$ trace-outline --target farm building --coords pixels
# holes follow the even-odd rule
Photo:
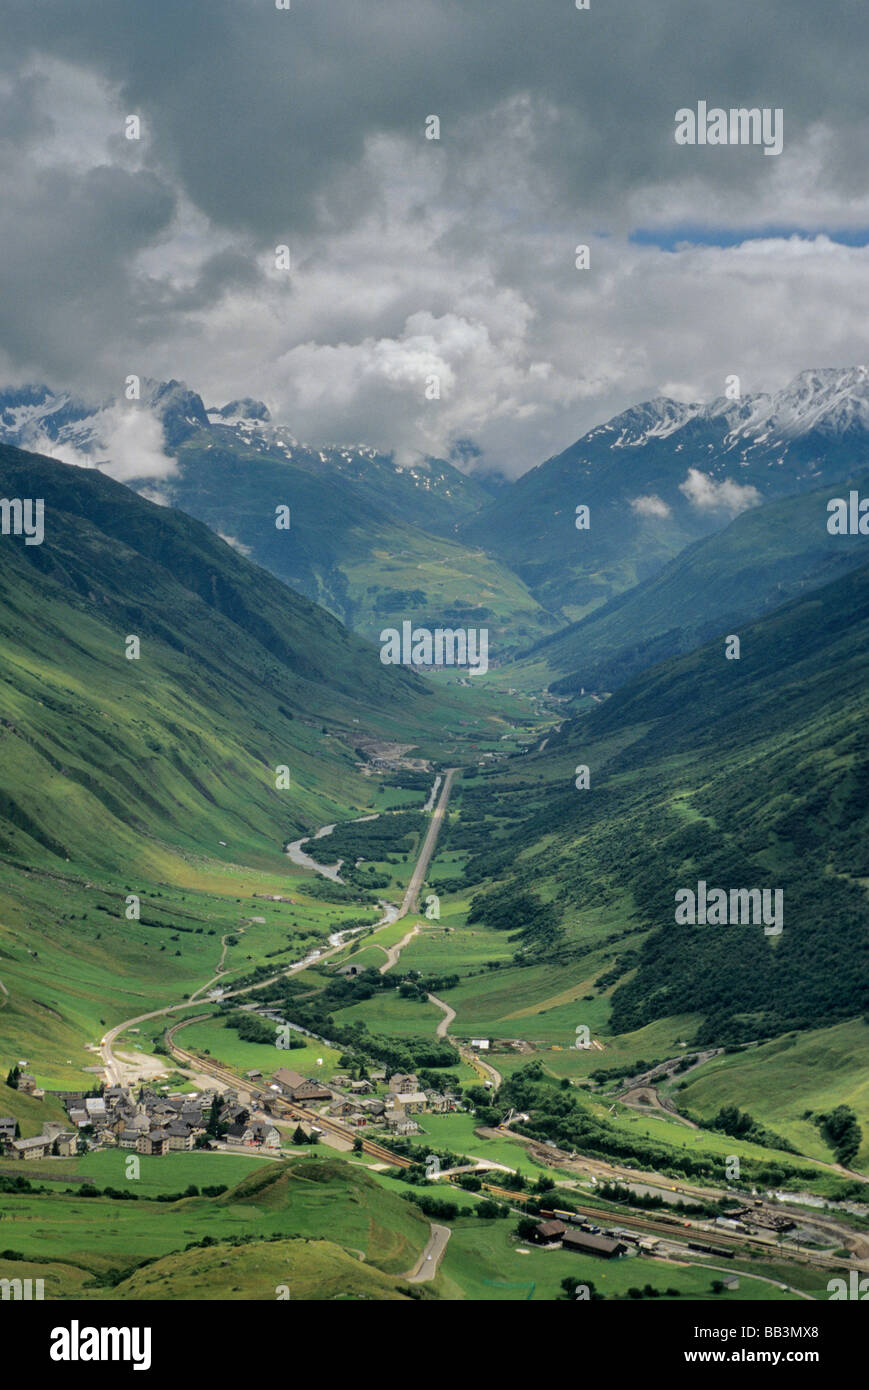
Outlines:
[[[285,1068],[281,1068],[275,1072],[273,1079],[285,1096],[291,1100],[297,1101],[308,1100],[328,1100],[332,1098],[332,1093],[318,1082],[304,1077],[297,1072]]]
[[[532,1239],[537,1243],[546,1244],[560,1239],[566,1234],[566,1228],[563,1222],[557,1219],[551,1219],[538,1222]]]
[[[606,1258],[611,1258],[625,1254],[627,1249],[624,1243],[605,1236],[596,1235],[576,1230],[566,1230],[562,1239],[563,1248],[574,1250],[580,1253],[596,1254]]]

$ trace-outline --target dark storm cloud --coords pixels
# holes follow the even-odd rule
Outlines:
[[[46,83],[36,75],[30,75],[11,83],[0,92],[0,145],[23,152],[28,145],[51,132],[52,122],[46,110]]]
[[[772,386],[805,365],[858,356],[869,295],[865,253],[814,237],[727,244],[726,227],[841,227],[869,224],[869,113],[864,72],[869,12],[847,0],[740,0],[728,5],[685,0],[593,0],[590,12],[563,0],[295,0],[287,13],[268,0],[6,0],[0,68],[0,342],[4,371],[103,389],[117,378],[119,361],[152,376],[183,376],[214,399],[262,392],[302,437],[352,439],[446,453],[458,438],[478,441],[486,463],[519,470],[639,394],[717,392],[725,371],[742,370],[750,387]],[[698,102],[784,108],[784,154],[676,146],[674,112]],[[709,245],[669,253],[629,241],[631,231],[706,224]],[[434,371],[444,383],[439,407],[421,405],[423,381]],[[594,273],[584,277],[573,268],[573,247],[591,243]],[[292,245],[292,275],[274,274],[274,247]],[[142,141],[123,138],[127,114],[142,118]],[[441,142],[422,138],[427,115],[441,118]],[[846,301],[834,320],[828,310],[834,295]]]
[[[2,293],[0,297],[0,337],[16,364],[37,365],[62,374],[78,367],[89,324],[113,322],[120,315],[136,318],[136,286],[128,271],[133,258],[169,225],[175,205],[175,194],[150,172],[134,174],[102,165],[79,173],[57,167],[33,170],[24,182],[4,178],[5,194],[0,211],[0,240],[2,244]]]
[[[44,0],[37,6],[19,1],[7,8],[6,59],[45,52],[98,71],[118,86],[131,110],[143,113],[159,150],[196,204],[217,224],[268,236],[310,227],[318,217],[328,217],[330,184],[359,160],[366,137],[380,132],[414,136],[430,111],[441,115],[445,139],[463,146],[468,118],[491,112],[503,102],[529,92],[541,108],[528,144],[563,199],[613,210],[622,194],[639,184],[706,173],[717,181],[754,182],[766,177],[762,164],[725,155],[711,171],[707,151],[677,149],[672,138],[674,110],[701,97],[714,103],[783,106],[789,139],[821,119],[840,127],[839,157],[826,170],[830,178],[853,178],[855,159],[865,166],[862,126],[868,116],[864,58],[869,22],[866,6],[803,0],[701,4],[694,0],[594,0],[591,12],[579,12],[566,0],[388,0],[366,6],[353,0],[295,0],[291,11],[277,12],[270,0],[210,0],[179,5],[176,1]],[[377,192],[358,188],[360,201]]]

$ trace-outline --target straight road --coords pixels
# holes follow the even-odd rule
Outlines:
[[[418,910],[418,895],[432,857],[448,802],[453,780],[457,769],[447,769],[445,780],[415,867],[402,902],[399,917],[403,916],[410,912]]]

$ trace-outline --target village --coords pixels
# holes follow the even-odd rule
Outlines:
[[[40,1135],[21,1139],[13,1116],[0,1116],[0,1154],[23,1161],[72,1156],[92,1149],[119,1148],[150,1156],[197,1149],[252,1150],[276,1156],[299,1129],[307,1142],[317,1142],[323,1130],[306,1118],[294,1127],[284,1119],[280,1126],[273,1120],[271,1102],[262,1093],[264,1086],[282,1100],[305,1107],[318,1106],[318,1112],[356,1130],[405,1137],[419,1132],[418,1114],[443,1113],[462,1108],[459,1097],[422,1088],[415,1073],[375,1071],[368,1080],[336,1075],[329,1085],[284,1067],[277,1069],[268,1084],[258,1069],[245,1073],[252,1090],[226,1088],[190,1093],[170,1093],[167,1086],[159,1091],[150,1086],[95,1086],[92,1092],[44,1092],[30,1074],[15,1067],[17,1089],[38,1100],[49,1095],[64,1107],[69,1125],[46,1121]]]

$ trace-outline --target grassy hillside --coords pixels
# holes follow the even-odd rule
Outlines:
[[[677,1092],[679,1103],[709,1119],[724,1105],[735,1104],[796,1145],[804,1153],[829,1161],[831,1151],[811,1117],[829,1110],[833,1104],[845,1104],[864,1117],[869,1113],[869,1068],[867,1062],[866,1026],[859,1018],[825,1029],[789,1034],[747,1050],[717,1056],[683,1080]],[[869,1132],[864,1128],[863,1144],[854,1167],[865,1169],[869,1164]]]
[[[863,478],[745,511],[722,531],[690,545],[651,578],[644,580],[575,624],[536,645],[529,654],[528,664],[545,663],[552,671],[569,673],[551,684],[560,695],[576,693],[583,687],[597,691],[613,690],[658,661],[689,651],[719,633],[738,632],[739,626],[865,562],[864,537],[828,534],[826,504],[831,495],[846,496],[852,486],[866,496],[869,479]]]
[[[470,780],[466,777],[429,878],[446,899],[441,920],[455,929],[446,946],[459,981],[437,992],[458,1012],[453,1035],[526,1040],[553,1075],[580,1078],[597,1069],[679,1057],[681,1048],[772,1040],[787,1032],[824,1041],[846,1026],[853,1068],[869,1067],[869,1031],[860,1020],[867,1001],[867,863],[865,854],[869,749],[865,729],[869,620],[869,570],[863,567],[741,629],[741,660],[726,661],[723,638],[654,668],[550,737],[545,747]],[[756,1116],[810,1155],[833,1159],[815,1127],[793,1128],[804,1111],[850,1104],[869,1128],[868,1099],[847,1066],[793,1068],[785,1114],[768,1102]],[[675,924],[675,891],[695,887],[701,878],[711,887],[769,887],[783,892],[784,928],[780,936],[766,936],[761,925],[685,926]],[[737,1079],[753,1054],[698,1072],[699,1113],[708,1115],[725,1072],[734,1078],[718,1102],[744,1105]],[[439,936],[424,934],[406,948],[402,968],[441,965]],[[574,1047],[576,1027],[587,1026],[597,1048],[586,1052]],[[508,1051],[491,1058],[508,1075],[522,1062]],[[590,789],[578,791],[573,781],[580,763],[590,768]],[[758,1074],[752,1102],[770,1080]]]
[[[404,468],[370,450],[310,450],[286,442],[277,428],[263,435],[211,425],[185,437],[178,450],[179,472],[161,488],[172,504],[202,520],[282,580],[341,618],[349,627],[371,638],[406,619],[423,626],[487,626],[494,654],[537,639],[557,626],[514,572],[480,550],[471,537],[462,543],[453,533],[458,523],[490,500],[480,486],[447,463],[435,460]],[[275,529],[275,507],[282,503],[290,507],[290,530]]]
[[[863,1007],[866,976],[865,824],[868,745],[863,725],[869,628],[869,571],[862,569],[742,630],[742,659],[725,661],[723,640],[656,668],[551,739],[544,753],[522,759],[524,803],[520,810],[506,774],[491,783],[503,793],[488,803],[501,817],[503,840],[492,838],[487,877],[498,876],[490,860],[501,859],[515,895],[533,862],[554,899],[523,945],[526,956],[545,945],[548,961],[562,948],[564,916],[630,890],[638,923],[655,932],[639,956],[624,963],[638,972],[614,996],[616,1031],[627,1031],[666,1014],[705,1012],[708,1035],[735,1041],[852,1016]],[[765,936],[762,930],[679,927],[674,923],[674,894],[703,878],[712,886],[772,886],[784,891],[785,929],[780,937]],[[481,909],[481,921],[508,925],[529,905],[504,891]],[[591,769],[591,790],[576,791],[572,773],[581,761]],[[483,873],[486,861],[479,855],[468,871]],[[534,774],[550,785],[534,795]]]
[[[46,1185],[46,1192],[4,1193],[4,1246],[37,1265],[46,1282],[46,1297],[167,1297],[165,1278],[178,1297],[220,1297],[240,1293],[245,1297],[274,1300],[276,1284],[289,1282],[291,1298],[341,1296],[396,1297],[401,1284],[397,1277],[412,1267],[428,1239],[429,1223],[415,1207],[355,1166],[325,1157],[263,1164],[220,1197],[188,1197],[179,1202],[159,1203],[124,1177],[124,1153],[113,1156],[116,1172],[112,1186],[138,1195],[136,1201],[81,1196]],[[20,1262],[0,1258],[0,1277],[23,1273]],[[173,1159],[190,1159],[190,1155],[171,1155],[159,1162],[171,1168]],[[199,1170],[211,1169],[208,1157],[199,1160]],[[178,1174],[179,1190],[190,1171]],[[214,1282],[203,1283],[203,1269]]]
[[[456,721],[447,697],[406,671],[383,667],[376,650],[218,539],[202,523],[144,500],[99,473],[0,448],[0,485],[5,496],[45,499],[45,540],[36,547],[11,534],[0,541],[0,1055],[7,1065],[23,1056],[49,1084],[81,1084],[81,1068],[96,1061],[84,1048],[98,1040],[107,1024],[182,997],[213,977],[228,936],[226,965],[231,974],[283,952],[284,964],[360,907],[332,905],[305,894],[313,875],[290,865],[282,845],[319,825],[373,809],[376,784],[360,770],[367,761],[359,742],[392,740],[423,755],[438,751],[444,727]],[[264,902],[265,894],[285,894],[290,874],[301,890],[294,907]],[[131,635],[141,643],[138,660],[124,656]],[[128,896],[139,897],[139,916],[127,916]],[[289,786],[277,786],[279,768],[289,769]]]
[[[330,1240],[295,1240],[257,1241],[229,1252],[221,1247],[166,1256],[118,1284],[111,1297],[120,1300],[253,1300],[354,1301],[359,1300],[406,1301],[408,1285],[360,1262],[358,1255],[348,1253]]]

